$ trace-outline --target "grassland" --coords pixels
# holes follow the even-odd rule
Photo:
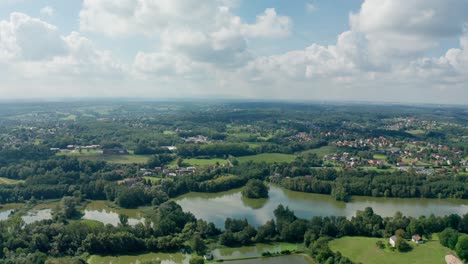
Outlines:
[[[0,177],[0,184],[14,185],[17,184],[24,183],[24,180],[16,180],[5,178]]]
[[[409,130],[405,132],[412,134],[413,135],[420,135],[425,133],[425,131],[421,129],[415,129],[413,130]]]
[[[307,150],[300,153],[302,154],[306,154],[311,153],[315,154],[320,157],[322,157],[326,155],[329,155],[337,153],[339,149],[335,146],[325,146],[315,149]]]
[[[379,154],[374,154],[373,157],[374,159],[381,160],[387,160],[387,155]]]
[[[413,247],[412,251],[404,253],[393,251],[387,248],[381,249],[376,246],[376,242],[379,240],[387,244],[386,239],[371,238],[363,237],[344,237],[339,239],[334,240],[329,243],[331,250],[335,252],[339,251],[345,256],[349,258],[356,263],[371,264],[377,263],[382,264],[407,263],[418,264],[435,264],[444,263],[444,256],[451,251],[450,250],[440,245],[439,241],[435,240],[432,240],[420,245],[409,242]]]
[[[142,177],[146,180],[152,181],[150,182],[153,184],[160,184],[160,183],[162,180],[162,178],[153,177],[149,176],[144,176],[146,177]]]
[[[227,162],[226,160],[222,159],[215,159],[217,158],[209,159],[199,159],[194,158],[190,159],[184,159],[183,162],[192,166],[201,166],[216,165],[216,163],[222,164],[226,164]]]
[[[81,153],[77,151],[75,152],[61,152],[56,155],[65,155],[75,157],[80,160],[104,161],[111,163],[122,164],[145,163],[149,160],[150,156],[148,155],[134,155],[131,153],[127,155],[104,155],[99,151],[93,150],[89,151],[83,150]]]
[[[273,163],[277,162],[279,163],[286,162],[290,162],[294,161],[295,157],[294,155],[277,153],[265,153],[256,155],[249,156],[245,156],[237,158],[238,161],[242,163],[243,162],[251,161],[256,162],[260,162]]]

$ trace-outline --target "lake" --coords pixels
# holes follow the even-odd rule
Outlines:
[[[142,213],[139,209],[118,209],[110,207],[107,205],[106,201],[92,201],[85,206],[84,214],[83,219],[95,220],[101,222],[105,224],[110,224],[116,226],[120,223],[119,214],[124,214],[128,216],[128,225],[135,225],[139,223],[144,223],[144,219]]]
[[[5,220],[6,220],[15,209],[18,209],[22,207],[23,205],[24,204],[15,203],[12,203],[8,204],[4,204],[0,205],[0,221]]]
[[[359,197],[353,197],[352,201],[348,203],[335,201],[332,196],[291,191],[271,184],[269,194],[269,198],[256,200],[243,198],[241,194],[241,189],[237,189],[219,193],[189,193],[174,199],[186,211],[192,212],[197,217],[214,223],[219,227],[224,227],[224,222],[227,217],[236,218],[246,218],[253,226],[258,226],[263,224],[274,217],[273,212],[279,204],[287,206],[294,211],[297,216],[308,219],[314,216],[344,216],[349,217],[354,216],[357,210],[362,210],[368,207],[372,207],[377,214],[384,216],[393,216],[398,210],[407,216],[417,217],[421,215],[429,215],[432,213],[438,216],[450,214],[464,214],[468,212],[468,200],[432,199],[425,199],[411,198],[407,199],[393,198]]]
[[[174,254],[166,253],[149,253],[133,256],[120,256],[116,257],[112,256],[101,256],[93,255],[86,261],[90,264],[139,264],[150,261],[159,260],[161,261],[161,264],[189,264],[191,256],[178,253]],[[301,255],[290,255],[288,256],[283,256],[267,258],[240,260],[225,262],[223,263],[236,264],[254,264],[258,263],[263,264],[282,264],[286,263],[303,264],[307,264],[314,263],[309,257]]]

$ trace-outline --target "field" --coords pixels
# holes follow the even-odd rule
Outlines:
[[[412,130],[409,130],[405,132],[415,135],[420,135],[425,133],[425,131],[421,129],[416,129]]]
[[[295,157],[296,156],[288,154],[272,153],[265,153],[261,154],[249,156],[238,157],[237,160],[240,162],[248,162],[246,161],[261,162],[272,163],[276,162],[280,163],[285,162],[290,162],[294,161]]]
[[[311,153],[315,154],[320,157],[322,157],[326,155],[329,155],[334,154],[338,152],[338,148],[335,146],[325,146],[315,149],[307,150],[300,153],[302,154],[306,154]]]
[[[24,183],[24,180],[16,180],[5,178],[0,177],[0,184],[4,184],[11,185],[17,184]]]
[[[152,181],[150,182],[153,184],[160,184],[160,183],[162,179],[162,178],[153,177],[149,176],[144,176],[146,177],[142,177],[146,180]]]
[[[450,250],[440,245],[439,241],[435,240],[428,241],[424,244],[419,245],[409,242],[414,248],[409,252],[403,253],[396,251],[392,251],[388,249],[381,249],[376,246],[376,242],[380,240],[387,244],[387,239],[383,239],[360,237],[345,237],[334,240],[329,243],[331,250],[335,252],[339,251],[345,256],[349,258],[354,262],[358,263],[369,264],[377,263],[382,264],[407,263],[418,264],[435,264],[444,263],[444,256],[451,251]]]
[[[374,159],[381,160],[387,160],[387,155],[379,154],[374,154],[373,157]]]
[[[223,159],[215,159],[217,158],[209,159],[198,159],[194,158],[192,159],[184,159],[183,162],[192,166],[201,166],[216,165],[217,162],[222,165],[227,163],[227,161]]]
[[[76,152],[66,152],[56,154],[58,155],[64,155],[76,157],[80,160],[104,161],[111,163],[121,164],[144,163],[148,161],[150,156],[129,154],[127,155],[104,155],[98,151],[89,151],[83,150],[82,153]]]

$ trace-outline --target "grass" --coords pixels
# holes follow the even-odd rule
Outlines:
[[[222,165],[227,163],[227,161],[223,159],[211,158],[213,159],[199,159],[194,158],[190,159],[184,159],[183,162],[192,166],[201,166],[216,165],[217,162]]]
[[[320,157],[337,153],[339,151],[338,147],[334,146],[325,146],[315,149],[307,150],[300,153],[303,154],[308,154],[310,153],[315,154]]]
[[[387,155],[379,154],[374,154],[373,157],[374,159],[381,160],[387,160]]]
[[[153,177],[149,176],[146,176],[142,177],[146,180],[152,181],[151,182],[152,184],[156,184],[156,185],[160,183],[162,180],[162,178]]]
[[[56,155],[65,155],[75,157],[81,160],[101,161],[105,161],[110,163],[121,164],[146,163],[150,157],[149,155],[135,155],[131,154],[125,155],[103,155],[100,151],[94,150],[87,151],[83,149],[82,153],[76,152],[61,152]]]
[[[256,162],[260,162],[273,163],[277,162],[278,163],[287,162],[291,162],[295,160],[296,156],[295,155],[276,153],[264,153],[262,154],[261,154],[249,156],[238,157],[237,160],[242,163],[243,162],[251,161]]]
[[[420,135],[425,133],[425,131],[420,129],[416,129],[412,130],[409,130],[405,132],[415,135]]]
[[[16,180],[5,178],[0,177],[0,184],[12,185],[24,183],[24,180]]]
[[[351,259],[353,262],[367,264],[375,263],[384,264],[402,263],[423,264],[435,264],[444,263],[444,256],[451,251],[450,250],[440,245],[439,241],[435,240],[428,241],[420,246],[408,241],[413,248],[410,252],[402,253],[397,251],[393,251],[387,248],[381,249],[376,246],[376,242],[379,240],[387,244],[387,239],[383,239],[362,237],[344,237],[339,239],[334,240],[329,243],[330,249],[335,252],[340,251],[345,256]]]

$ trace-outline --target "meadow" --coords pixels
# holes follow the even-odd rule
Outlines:
[[[376,241],[382,241],[387,246],[387,239],[378,238],[356,237],[344,237],[342,238],[333,240],[329,244],[331,250],[335,252],[340,252],[345,256],[351,259],[353,262],[367,264],[372,264],[376,263],[383,264],[406,263],[419,264],[435,264],[444,263],[444,258],[446,254],[452,252],[447,248],[443,247],[438,240],[431,240],[419,245],[408,241],[413,248],[411,251],[402,253],[403,252],[393,251],[386,247],[385,249],[381,249],[376,246]]]

